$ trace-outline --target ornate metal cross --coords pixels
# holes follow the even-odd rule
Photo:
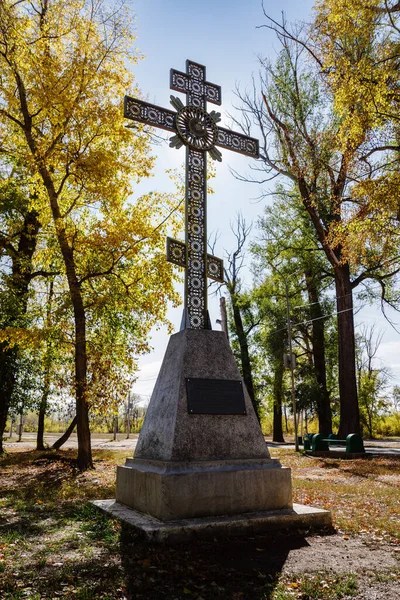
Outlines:
[[[175,111],[166,109],[126,96],[124,106],[124,117],[176,133],[170,140],[170,146],[177,148],[186,145],[185,239],[185,243],[167,237],[167,259],[171,262],[185,268],[185,298],[183,328],[211,329],[207,308],[207,277],[223,282],[223,264],[221,259],[207,254],[206,209],[206,191],[207,187],[206,152],[215,160],[221,161],[222,156],[216,146],[232,150],[255,158],[259,156],[258,140],[246,136],[218,126],[220,119],[220,113],[206,111],[206,101],[221,105],[221,87],[206,81],[206,68],[199,64],[186,60],[186,73],[170,69],[170,88],[188,95],[186,107],[178,97],[171,96],[171,103]]]

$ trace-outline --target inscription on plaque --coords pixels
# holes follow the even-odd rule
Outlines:
[[[242,381],[238,380],[210,379],[186,378],[187,400],[189,414],[237,415],[246,415],[246,412]]]

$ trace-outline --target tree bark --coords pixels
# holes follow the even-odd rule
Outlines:
[[[68,427],[64,434],[52,445],[52,449],[58,449],[68,440],[74,429],[77,423],[77,417],[75,416]]]
[[[317,403],[317,409],[319,425],[319,432],[327,436],[332,433],[332,417],[329,393],[327,389],[325,346],[325,337],[323,313],[319,300],[318,292],[311,272],[305,273],[308,296],[310,304],[310,311],[312,322],[312,346],[313,362],[316,378],[320,391]]]
[[[23,428],[23,415],[22,410],[24,409],[21,409],[20,416],[20,421],[18,425],[18,442],[21,442],[22,438]]]
[[[283,443],[285,442],[283,434],[282,413],[283,389],[283,377],[284,373],[283,356],[281,361],[275,364],[274,375],[273,394],[274,392],[273,413],[273,441]]]
[[[335,267],[335,280],[337,303],[338,337],[338,357],[339,379],[340,401],[340,422],[338,434],[340,438],[345,438],[349,433],[361,433],[356,380],[356,362],[355,339],[352,290],[349,265],[346,264]]]
[[[47,407],[47,403],[49,392],[49,387],[43,391],[42,397],[39,409],[38,416],[38,428],[36,446],[36,450],[41,451],[46,450],[44,443],[44,424],[46,411]]]
[[[4,454],[3,437],[12,395],[15,383],[15,375],[14,366],[16,362],[16,357],[17,353],[15,348],[7,349],[3,343],[0,347],[0,454]]]
[[[44,424],[50,390],[52,353],[51,342],[46,342],[46,351],[44,361],[44,376],[42,397],[41,399],[38,416],[38,426],[36,450],[45,450],[44,441]],[[48,299],[47,299],[46,322],[46,326],[49,330],[52,325],[52,306],[54,282],[50,280]]]
[[[243,379],[245,384],[258,420],[260,421],[259,408],[259,404],[255,396],[253,381],[251,364],[250,359],[247,338],[243,325],[240,309],[237,303],[235,294],[231,294],[231,298],[233,313],[235,330],[239,343],[241,359]]]
[[[38,451],[42,451],[46,450],[46,448],[44,444],[44,427],[45,413],[46,409],[45,408],[41,401],[41,403],[38,414],[38,427],[36,443],[36,450]]]
[[[78,443],[78,454],[77,458],[78,468],[82,471],[93,468],[88,405],[86,400],[87,376],[86,329],[86,317],[82,294],[77,274],[73,248],[70,245],[64,223],[58,203],[58,199],[52,178],[46,167],[42,164],[38,167],[48,194],[59,245],[64,261],[74,315],[75,333],[75,386],[76,408],[76,419]]]

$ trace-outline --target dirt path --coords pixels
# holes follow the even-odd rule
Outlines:
[[[322,573],[337,574],[354,573],[357,577],[359,592],[354,598],[361,600],[400,600],[400,546],[393,545],[371,540],[366,537],[351,537],[345,540],[343,535],[336,534],[331,536],[311,536],[305,538],[306,545],[289,551],[281,572],[292,577],[297,574],[311,574]]]

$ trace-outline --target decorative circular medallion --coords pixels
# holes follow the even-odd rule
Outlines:
[[[173,258],[177,260],[182,260],[182,259],[184,255],[184,251],[182,247],[180,246],[174,245],[172,248],[171,253]]]
[[[192,215],[196,218],[200,218],[202,214],[202,210],[200,208],[196,207],[192,207],[191,210]]]
[[[219,267],[217,263],[213,262],[210,261],[208,265],[209,271],[212,275],[215,275],[219,273]]]
[[[201,232],[201,228],[199,224],[195,223],[194,222],[191,226],[191,230],[195,235],[199,235]]]
[[[196,168],[202,168],[203,164],[201,159],[197,156],[194,156],[192,159],[193,166]]]
[[[197,277],[192,277],[190,282],[192,287],[195,289],[199,289],[202,287],[202,283],[200,279]]]
[[[192,249],[196,252],[200,252],[202,249],[202,245],[201,243],[197,241],[193,241],[191,245]]]
[[[198,260],[197,259],[193,259],[191,262],[191,266],[193,270],[198,271],[201,269],[201,262]]]
[[[190,318],[190,323],[193,328],[200,328],[202,323],[201,317],[198,315],[192,315]]]
[[[215,123],[206,111],[199,107],[192,106],[188,106],[181,109],[176,116],[176,125],[179,135],[183,142],[195,149],[201,151],[208,150],[215,145],[217,138],[217,128]]]
[[[190,300],[190,303],[193,308],[197,309],[201,308],[202,302],[201,298],[198,296],[192,296]]]

